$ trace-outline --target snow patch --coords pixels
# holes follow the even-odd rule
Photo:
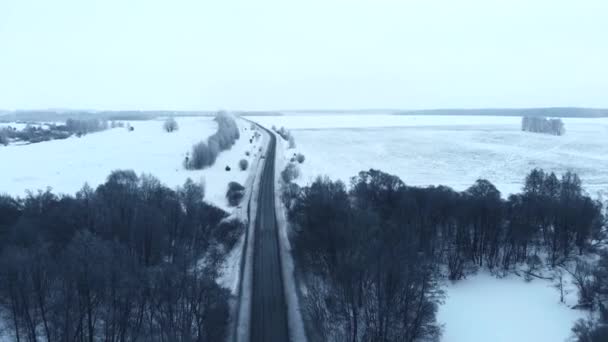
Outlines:
[[[499,342],[549,342],[564,341],[569,338],[575,321],[586,316],[585,312],[571,309],[565,304],[560,303],[559,294],[550,281],[538,279],[527,282],[515,275],[499,279],[486,273],[481,273],[446,286],[446,302],[440,306],[437,318],[444,327],[443,342],[484,342],[488,341]],[[576,303],[576,293],[572,290],[566,299],[567,304]]]

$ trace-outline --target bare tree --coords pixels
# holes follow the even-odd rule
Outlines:
[[[177,122],[173,117],[169,117],[164,121],[163,126],[163,127],[165,131],[170,133],[171,132],[177,131],[179,127]]]

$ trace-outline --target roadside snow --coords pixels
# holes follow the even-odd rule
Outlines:
[[[559,302],[559,293],[548,280],[535,279],[526,283],[522,278],[515,276],[499,279],[486,273],[482,273],[449,285],[446,290],[446,302],[440,306],[437,319],[439,323],[444,324],[444,332],[442,341],[447,342],[554,342],[566,341],[571,335],[571,329],[577,319],[586,317],[584,311],[574,310]],[[576,292],[571,290],[566,299],[568,306],[576,303]]]
[[[250,144],[250,124],[240,119],[236,120],[241,130],[241,137],[230,150],[220,153],[214,166],[205,170],[195,171],[186,170],[181,166],[186,153],[190,151],[193,144],[205,139],[216,131],[217,125],[212,117],[178,117],[179,131],[172,133],[167,133],[162,130],[163,120],[135,121],[130,123],[135,129],[132,133],[121,127],[101,132],[89,134],[80,138],[73,137],[63,140],[57,140],[28,145],[0,147],[0,160],[2,164],[0,182],[0,193],[6,193],[17,196],[24,196],[27,190],[45,189],[50,186],[56,192],[73,194],[81,188],[85,182],[94,187],[104,182],[111,171],[118,169],[133,169],[137,174],[144,173],[152,174],[168,186],[173,188],[183,184],[188,177],[195,181],[205,180],[206,200],[226,210],[230,209],[227,204],[225,194],[229,181],[236,181],[244,185],[249,172],[238,170],[239,159],[248,159],[250,163],[253,156],[247,157],[245,151],[256,151],[258,143]],[[230,166],[232,171],[225,171],[225,166]]]
[[[592,195],[608,191],[608,119],[564,119],[567,134],[561,137],[520,131],[520,117],[438,116],[356,115],[286,115],[282,116],[249,117],[267,127],[275,126],[288,128],[295,138],[296,150],[287,150],[289,158],[296,152],[304,153],[306,160],[300,167],[302,175],[297,181],[301,186],[311,182],[319,175],[326,175],[347,182],[360,171],[374,168],[397,175],[408,185],[424,186],[443,184],[460,191],[469,187],[479,178],[487,178],[502,192],[503,196],[520,191],[525,177],[532,168],[539,167],[559,174],[569,170],[577,172],[582,179],[584,188]]]

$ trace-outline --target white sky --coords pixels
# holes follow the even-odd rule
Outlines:
[[[0,0],[0,108],[191,109],[418,108],[573,106],[608,107],[608,1],[604,0],[263,0],[166,0]]]

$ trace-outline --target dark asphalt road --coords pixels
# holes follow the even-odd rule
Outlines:
[[[253,257],[253,290],[250,328],[251,326],[250,342],[289,342],[285,300],[280,257],[277,224],[276,225],[274,184],[276,141],[275,135],[269,132],[271,138],[260,183]]]

